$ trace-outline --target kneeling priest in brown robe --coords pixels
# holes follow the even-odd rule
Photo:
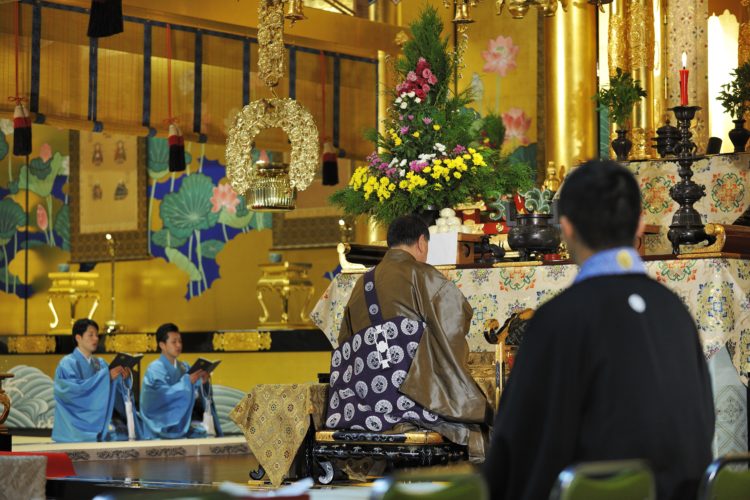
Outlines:
[[[433,430],[455,444],[468,445],[470,459],[477,463],[484,460],[484,440],[482,430],[492,418],[492,411],[487,399],[469,373],[467,361],[469,351],[466,339],[473,311],[467,300],[454,284],[426,262],[430,231],[419,217],[406,216],[395,220],[388,229],[388,251],[381,262],[356,282],[345,312],[338,339],[339,345],[331,357],[331,387],[326,422],[327,428],[383,432],[403,432],[416,429]]]

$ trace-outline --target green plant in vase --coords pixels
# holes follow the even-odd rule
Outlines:
[[[403,46],[403,54],[395,62],[395,70],[400,82],[392,92],[392,103],[384,120],[384,134],[373,130],[365,136],[375,144],[375,150],[367,158],[367,163],[356,168],[347,187],[335,193],[330,202],[341,207],[347,215],[367,214],[383,226],[400,216],[412,213],[434,212],[481,198],[487,199],[491,193],[510,193],[533,185],[533,171],[528,165],[499,155],[505,132],[501,118],[492,114],[483,118],[468,106],[472,101],[470,90],[453,93],[450,84],[459,60],[459,55],[449,49],[448,37],[442,38],[443,24],[435,8],[427,7],[411,26],[411,39]]]
[[[735,124],[735,128],[729,132],[729,137],[733,144],[735,152],[744,152],[746,143],[750,137],[750,131],[744,128],[745,121],[744,117],[749,108],[750,96],[750,62],[747,62],[734,70],[730,75],[734,78],[729,83],[722,85],[722,89],[717,98],[725,110],[732,118]]]
[[[646,92],[641,86],[639,81],[633,79],[630,73],[617,68],[615,75],[610,78],[610,84],[606,87],[601,88],[595,97],[600,107],[608,109],[610,118],[618,127],[617,133],[618,137],[611,143],[619,161],[626,161],[633,144],[627,137],[628,127],[634,105],[642,98],[647,96]]]

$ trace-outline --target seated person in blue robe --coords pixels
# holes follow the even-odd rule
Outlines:
[[[212,391],[210,381],[210,374],[203,370],[188,374],[189,364],[177,359],[182,352],[182,339],[178,328],[175,324],[167,323],[158,328],[156,334],[161,356],[149,365],[144,376],[140,398],[142,419],[150,432],[159,437],[168,439],[183,438],[196,438],[223,435],[212,399]]]
[[[89,319],[79,319],[74,324],[72,334],[77,345],[73,352],[62,359],[56,369],[54,383],[54,397],[56,404],[52,439],[57,442],[112,441],[144,438],[137,413],[133,411],[132,380],[130,370],[121,366],[109,369],[108,364],[101,358],[94,356],[99,340],[97,323]]]

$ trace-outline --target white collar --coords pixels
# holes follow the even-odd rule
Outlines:
[[[77,347],[76,348],[76,349],[86,360],[90,362],[92,357],[91,355],[87,355]]]

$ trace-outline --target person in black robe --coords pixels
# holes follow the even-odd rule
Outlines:
[[[640,189],[634,177],[626,169],[611,161],[591,161],[575,170],[564,182],[559,202],[561,230],[572,257],[581,267],[576,281],[570,288],[538,309],[528,326],[496,415],[491,447],[483,471],[493,499],[547,499],[559,473],[568,466],[582,462],[639,458],[647,461],[655,475],[659,499],[693,499],[702,474],[712,458],[711,447],[715,418],[710,380],[695,323],[680,299],[665,287],[646,276],[644,264],[633,248],[637,235],[642,233]]]

